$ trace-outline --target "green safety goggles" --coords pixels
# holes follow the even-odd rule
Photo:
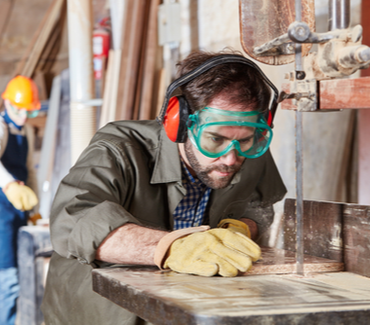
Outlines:
[[[33,110],[19,109],[15,107],[11,104],[10,103],[10,107],[11,107],[14,114],[18,116],[26,116],[28,118],[34,118],[38,116],[39,110]]]
[[[209,107],[206,107],[189,116],[188,135],[194,146],[204,155],[210,158],[217,158],[226,154],[231,150],[237,150],[239,155],[248,158],[256,158],[262,156],[267,150],[271,142],[273,133],[271,129],[268,125],[262,113],[255,111],[231,111],[218,109]]]

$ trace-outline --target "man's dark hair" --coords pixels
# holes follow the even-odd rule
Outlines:
[[[271,90],[264,81],[260,73],[254,68],[242,63],[226,63],[215,66],[188,83],[181,87],[182,94],[186,97],[192,113],[207,106],[215,96],[222,95],[232,104],[247,109],[257,110],[264,113],[268,108],[271,96]],[[230,54],[243,56],[240,52],[232,51],[226,51],[215,53],[200,51],[192,53],[182,61],[177,64],[178,68],[178,78],[191,71],[210,59],[225,54]]]

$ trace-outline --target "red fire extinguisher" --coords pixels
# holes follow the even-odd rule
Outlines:
[[[93,55],[94,75],[95,79],[101,79],[102,75],[102,72],[106,65],[109,51],[110,47],[110,32],[109,19],[108,17],[101,20],[98,25],[96,29],[94,29],[93,34]]]

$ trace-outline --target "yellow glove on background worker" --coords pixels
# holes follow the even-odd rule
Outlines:
[[[27,211],[31,209],[38,204],[38,200],[36,195],[32,189],[22,183],[15,182],[11,182],[2,189],[5,195],[15,208],[22,211]]]
[[[246,231],[243,225],[236,224],[236,230],[230,229],[222,229],[218,228],[209,230],[208,226],[178,230],[171,233],[163,238],[158,245],[156,251],[155,262],[159,267],[168,268],[181,273],[195,274],[205,276],[212,276],[217,274],[228,277],[235,276],[240,272],[246,272],[252,265],[252,261],[256,261],[260,258],[261,252],[260,247],[244,234]],[[198,232],[190,234],[188,233],[196,231],[199,228]],[[176,233],[180,234],[176,240]]]

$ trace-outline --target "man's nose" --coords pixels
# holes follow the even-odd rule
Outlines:
[[[238,153],[236,149],[233,149],[231,150],[221,157],[221,161],[226,165],[231,166],[233,165],[237,162],[238,158]]]

